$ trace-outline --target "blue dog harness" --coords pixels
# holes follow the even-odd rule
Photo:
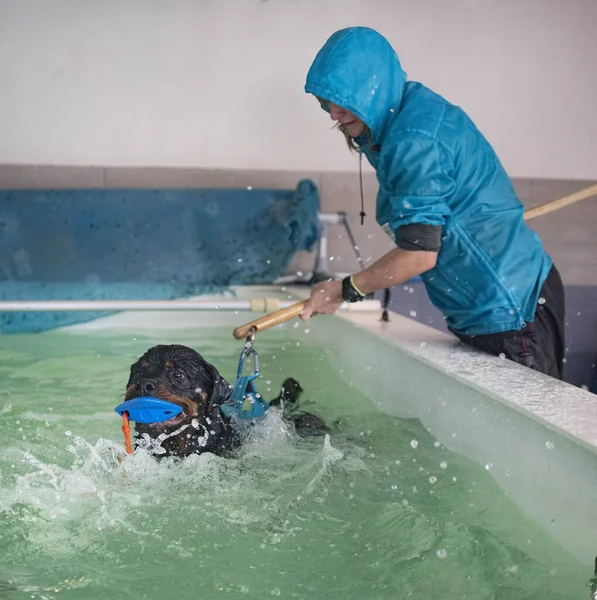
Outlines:
[[[233,420],[250,421],[254,422],[264,417],[269,405],[255,388],[254,381],[260,374],[258,353],[253,347],[255,335],[253,330],[247,339],[244,347],[241,353],[237,370],[237,376],[235,385],[230,399],[225,403],[220,406],[220,411],[224,416]],[[243,375],[245,361],[251,354],[253,357],[253,372],[248,375]]]

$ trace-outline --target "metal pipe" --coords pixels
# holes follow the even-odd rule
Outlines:
[[[0,312],[25,312],[124,311],[162,311],[166,310],[241,311],[264,312],[268,313],[292,306],[296,301],[281,301],[275,298],[262,298],[264,299],[211,301],[201,300],[77,300],[55,301],[0,301]],[[369,300],[358,303],[341,305],[341,310],[362,311],[371,311],[380,310],[381,304],[376,300]]]

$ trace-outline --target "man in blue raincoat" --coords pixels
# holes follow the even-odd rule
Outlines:
[[[451,331],[467,344],[510,359],[558,378],[562,379],[564,344],[564,292],[560,276],[538,237],[523,221],[523,206],[495,152],[465,112],[421,84],[408,79],[394,50],[384,36],[369,28],[353,27],[334,32],[318,53],[307,75],[305,91],[314,95],[343,132],[350,147],[365,155],[376,171],[379,187],[376,211],[377,222],[394,240],[397,247],[366,269],[341,281],[323,282],[314,288],[301,318],[307,319],[314,314],[335,312],[342,302],[356,302],[371,293],[403,282],[421,274],[431,301],[443,314]]]

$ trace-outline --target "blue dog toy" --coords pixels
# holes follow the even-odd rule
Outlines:
[[[156,398],[146,396],[133,399],[116,406],[114,410],[121,416],[126,412],[128,413],[128,418],[134,422],[147,424],[156,423],[166,421],[173,418],[182,412],[182,407],[172,403]]]

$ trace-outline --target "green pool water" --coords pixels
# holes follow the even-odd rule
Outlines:
[[[107,330],[88,334],[60,332],[0,337],[0,599],[156,599],[269,598],[365,600],[399,599],[544,600],[587,598],[590,573],[561,548],[502,492],[485,468],[439,445],[417,421],[401,420],[378,412],[371,401],[350,386],[350,376],[332,371],[327,353],[303,330],[267,332],[256,340],[263,372],[257,387],[267,399],[275,396],[284,377],[295,376],[304,388],[304,408],[323,417],[333,427],[330,437],[300,440],[272,410],[236,460],[204,455],[180,462],[155,460],[142,452],[117,462],[124,449],[119,419],[112,407],[121,402],[130,364],[155,343],[184,343],[197,349],[232,382],[242,344],[231,339],[229,328],[132,334]],[[401,393],[397,366],[396,396]]]

